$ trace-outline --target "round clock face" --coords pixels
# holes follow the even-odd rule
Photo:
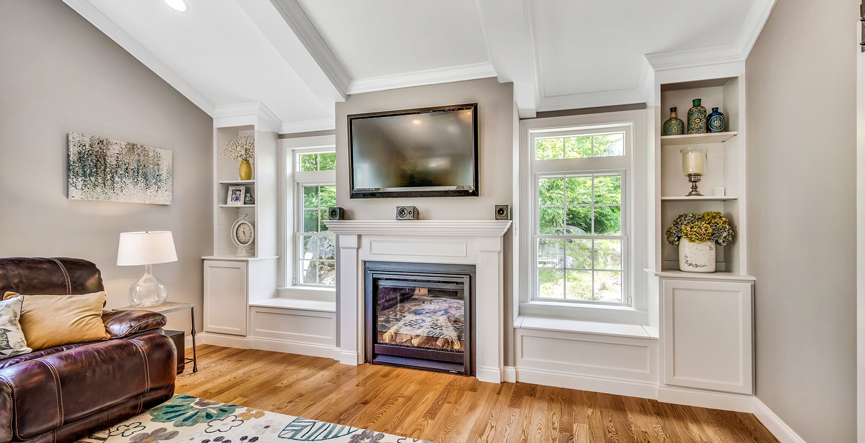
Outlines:
[[[244,245],[251,243],[253,236],[253,230],[250,224],[246,223],[241,223],[236,227],[235,234],[236,238],[238,242]]]

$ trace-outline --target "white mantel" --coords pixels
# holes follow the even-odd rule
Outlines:
[[[385,220],[343,220],[324,222],[338,237],[339,254],[337,302],[339,311],[340,361],[344,364],[356,365],[364,363],[364,263],[368,261],[463,264],[475,265],[476,277],[475,311],[476,345],[476,376],[481,381],[497,383],[502,382],[503,360],[503,257],[502,252],[503,236],[511,225],[512,221],[476,220],[427,220],[407,221]]]

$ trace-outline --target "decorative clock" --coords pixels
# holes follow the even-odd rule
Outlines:
[[[247,248],[254,242],[254,228],[246,214],[242,214],[233,224],[231,228],[231,239],[238,249],[237,250],[236,256],[241,257],[248,257],[255,254],[249,252]]]

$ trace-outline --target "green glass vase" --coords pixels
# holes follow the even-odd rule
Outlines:
[[[680,119],[677,118],[677,107],[672,107],[670,110],[670,118],[664,123],[663,128],[663,136],[680,135],[684,135],[684,122]]]
[[[707,133],[707,111],[705,107],[701,106],[701,99],[693,99],[693,107],[688,112],[688,134],[703,134]]]

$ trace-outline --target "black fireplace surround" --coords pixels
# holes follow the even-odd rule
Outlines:
[[[365,358],[368,363],[469,375],[475,375],[475,343],[474,320],[475,266],[467,265],[377,262],[365,262]]]

